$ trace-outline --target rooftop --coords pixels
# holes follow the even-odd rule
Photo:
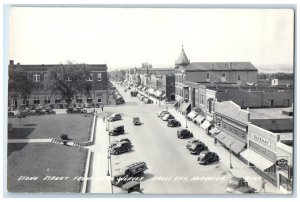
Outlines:
[[[176,61],[175,60],[175,65],[186,65],[190,63],[190,62],[187,57],[183,48],[183,45],[180,53]]]
[[[280,141],[293,140],[293,132],[282,132],[277,134],[281,135],[280,136]]]
[[[282,114],[282,112],[284,109],[288,109],[290,107],[285,107],[287,108],[265,108],[253,109],[249,109],[250,113],[250,119],[293,119],[293,116],[289,116],[284,114]]]
[[[190,63],[186,68],[188,70],[208,71],[223,71],[227,70],[234,71],[236,70],[245,71],[253,70],[251,71],[257,71],[257,68],[253,66],[253,64],[249,62],[192,62],[194,63]]]

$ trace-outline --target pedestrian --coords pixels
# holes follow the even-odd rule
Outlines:
[[[260,191],[259,192],[260,194],[262,191],[263,189],[265,194],[266,192],[266,188],[265,190],[266,182],[262,177],[262,182]]]
[[[103,122],[105,122],[105,117],[103,117]]]
[[[103,112],[103,110],[104,106],[102,104],[101,108]]]

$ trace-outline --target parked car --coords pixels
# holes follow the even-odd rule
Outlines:
[[[181,126],[181,125],[180,121],[179,121],[175,119],[169,119],[168,122],[167,126],[170,127],[174,127]]]
[[[204,151],[202,151],[199,156],[197,160],[198,160],[199,164],[209,164],[216,161],[219,161],[219,157],[217,153],[206,150]]]
[[[174,119],[174,116],[168,113],[169,114],[165,114],[162,118],[163,121],[168,121],[170,119]]]
[[[226,187],[226,191],[229,193],[239,194],[254,193],[256,192],[256,189],[248,185],[248,182],[243,178],[235,177],[234,175],[229,181]]]
[[[131,141],[127,138],[122,138],[118,140],[116,140],[112,142],[111,143],[109,147],[111,148],[116,145],[120,142],[127,142],[131,143]]]
[[[191,139],[193,140],[188,140],[186,147],[188,150],[189,150],[192,145],[197,143],[202,142],[198,139]]]
[[[141,125],[141,121],[140,121],[139,117],[133,117],[133,124],[136,125]]]
[[[162,110],[163,111],[159,111],[157,115],[159,117],[163,117],[164,115],[170,113],[168,111]]]
[[[110,153],[113,154],[117,155],[121,153],[128,152],[132,149],[132,147],[131,143],[130,143],[126,141],[121,141],[111,148]]]
[[[177,136],[179,139],[183,139],[191,137],[193,137],[193,135],[189,130],[185,129],[181,128],[183,129],[178,129],[177,132]]]
[[[144,100],[145,105],[146,104],[150,104],[154,102],[150,99],[148,98],[147,98],[145,99]]]
[[[113,176],[111,181],[112,185],[118,186],[120,187],[130,181],[134,181],[141,177],[144,173],[144,171],[148,169],[147,166],[148,165],[144,162],[136,162],[125,167],[125,168],[119,171],[121,172],[117,175]]]
[[[204,143],[200,142],[192,144],[189,150],[191,154],[197,154],[197,155],[201,153],[202,151],[207,150],[208,150],[208,148]]]
[[[122,118],[121,114],[112,114],[107,120],[110,122],[117,121],[117,120],[121,120]]]
[[[113,128],[109,133],[109,135],[114,136],[122,134],[124,134],[125,130],[124,131],[124,126],[117,126]]]

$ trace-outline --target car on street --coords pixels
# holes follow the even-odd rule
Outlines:
[[[154,102],[150,99],[148,98],[147,98],[145,99],[144,100],[145,105],[146,104],[150,104]]]
[[[111,148],[118,144],[120,142],[127,142],[131,143],[131,141],[127,138],[122,138],[118,140],[116,140],[112,142],[111,143],[109,147]]]
[[[137,163],[133,163],[127,166],[123,169],[121,169],[117,175],[113,176],[111,181],[112,185],[118,186],[120,187],[130,181],[139,181],[142,179],[141,177],[148,168],[146,163],[144,162],[135,162]]]
[[[121,120],[122,118],[121,114],[112,114],[107,120],[110,122],[117,121],[117,120]]]
[[[237,194],[255,193],[256,191],[256,189],[248,185],[248,182],[243,178],[233,176],[229,181],[226,187],[226,190],[228,193]]]
[[[190,139],[192,140],[188,140],[187,143],[186,148],[189,150],[192,145],[197,143],[202,142],[198,139]]]
[[[204,151],[202,151],[199,156],[197,160],[198,160],[199,164],[204,164],[206,165],[212,163],[216,161],[219,161],[219,157],[217,153],[206,150]]]
[[[111,148],[110,153],[116,155],[126,152],[129,152],[132,148],[132,144],[126,141],[121,141]]]
[[[170,119],[174,119],[174,116],[173,115],[168,113],[169,114],[165,114],[162,118],[163,121],[168,121]]]
[[[136,125],[141,125],[141,121],[140,121],[139,117],[133,117],[133,124]]]
[[[184,139],[188,138],[193,137],[193,135],[188,129],[180,128],[182,129],[178,129],[177,132],[177,137],[180,139]]]
[[[174,127],[181,126],[181,125],[180,121],[179,121],[175,119],[169,119],[168,122],[167,126],[170,127]]]
[[[160,110],[157,114],[157,117],[160,117],[170,112],[163,110],[161,112]]]
[[[200,142],[192,144],[189,150],[191,154],[195,154],[197,155],[201,153],[203,151],[208,150],[208,148],[204,143]]]
[[[109,133],[109,135],[114,136],[122,134],[124,134],[125,130],[124,131],[124,126],[117,126],[113,128]]]

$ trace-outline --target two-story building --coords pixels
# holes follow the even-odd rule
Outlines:
[[[31,94],[27,99],[23,99],[17,94],[13,91],[9,92],[9,106],[16,107],[20,105],[26,105],[24,106],[43,104],[56,105],[67,104],[62,99],[59,93],[55,94],[50,94],[52,93],[46,91],[45,80],[48,71],[52,68],[56,67],[61,65],[46,64],[38,65],[25,65],[17,63],[16,65],[12,59],[9,64],[9,74],[13,74],[15,68],[19,68],[27,74],[28,78],[32,80],[34,84],[32,89]],[[107,68],[106,64],[88,64],[87,67],[90,73],[89,79],[88,81],[92,83],[92,88],[90,96],[76,95],[73,100],[76,103],[88,103],[103,104],[107,104],[108,100],[108,85]]]

